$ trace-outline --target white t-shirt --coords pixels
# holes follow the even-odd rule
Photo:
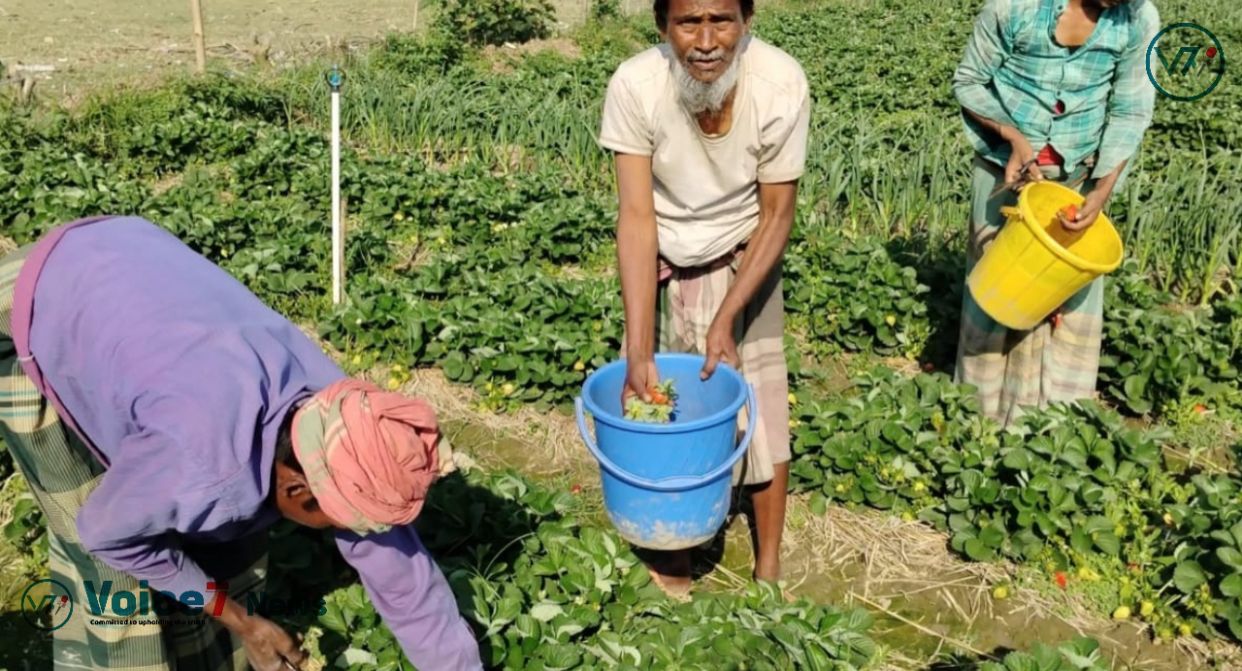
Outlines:
[[[705,135],[692,115],[679,102],[673,65],[674,56],[667,43],[652,47],[624,61],[609,81],[598,144],[613,151],[652,157],[655,213],[658,227],[660,254],[676,267],[704,266],[729,252],[752,235],[759,222],[758,183],[791,181],[800,177],[804,171],[810,111],[810,97],[806,77],[799,63],[783,51],[752,36],[737,57],[741,60],[730,131],[716,138]]]

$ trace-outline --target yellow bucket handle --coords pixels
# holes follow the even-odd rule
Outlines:
[[[1007,218],[1021,218],[1021,214],[1019,208],[1015,206],[1004,206],[1000,208],[1001,214]]]

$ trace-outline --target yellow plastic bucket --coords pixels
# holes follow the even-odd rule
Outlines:
[[[1122,261],[1124,250],[1120,236],[1110,220],[1102,213],[1093,225],[1081,232],[1070,232],[1061,227],[1057,212],[1070,204],[1081,206],[1086,199],[1071,188],[1051,181],[1029,183],[1021,190],[1016,207],[1001,208],[1007,221],[969,275],[967,283],[974,299],[981,309],[1000,324],[1014,330],[1031,330],[1081,289],[1095,279],[1116,269]]]

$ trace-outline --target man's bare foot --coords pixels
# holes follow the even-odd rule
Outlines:
[[[675,599],[684,600],[689,598],[692,584],[692,582],[689,576],[670,576],[661,574],[653,568],[649,567],[648,570],[654,582],[670,597]]]
[[[775,583],[781,579],[781,568],[779,558],[774,559],[760,558],[756,563],[754,571],[754,580]]]
[[[792,593],[782,587],[780,584],[782,578],[779,560],[774,562],[768,561],[762,561],[757,563],[753,578],[757,582],[770,584],[780,590],[781,597],[788,603],[794,603],[797,599]]]
[[[648,565],[648,569],[652,578],[661,589],[669,596],[678,599],[688,599],[692,585],[691,562],[691,553],[687,550],[662,553]]]

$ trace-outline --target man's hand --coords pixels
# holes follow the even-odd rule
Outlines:
[[[1042,181],[1043,175],[1038,166],[1034,161],[1036,154],[1028,140],[1020,133],[1015,130],[1007,134],[1012,148],[1012,152],[1005,169],[1005,184],[1012,184],[1019,179],[1024,177],[1031,181]],[[1023,166],[1027,166],[1025,175],[1022,174]]]
[[[221,593],[224,598],[221,608],[203,611],[214,617],[231,632],[240,637],[250,665],[257,671],[288,671],[289,667],[300,669],[307,656],[300,648],[299,644],[278,625],[258,615],[251,614],[234,599]]]
[[[798,181],[775,183],[759,183],[760,214],[759,224],[746,247],[734,279],[715,315],[706,335],[705,350],[706,361],[701,373],[701,379],[708,379],[714,372],[718,361],[724,361],[736,368],[741,368],[734,337],[734,323],[756,296],[762,284],[777,268],[783,256],[792,230],[797,198]]]
[[[1108,191],[1097,187],[1087,195],[1084,204],[1078,208],[1077,217],[1071,221],[1063,221],[1062,226],[1067,230],[1075,232],[1083,230],[1095,223],[1111,195]]]
[[[701,379],[706,380],[714,373],[717,365],[722,360],[735,368],[740,368],[740,363],[733,334],[733,320],[726,316],[722,320],[722,315],[718,314],[709,328],[706,338],[706,361],[701,373]]]
[[[307,656],[294,639],[278,625],[262,617],[253,615],[248,617],[247,624],[240,633],[248,661],[256,671],[288,671],[291,665],[293,669],[300,669]]]
[[[642,358],[636,359],[632,358],[627,361],[627,371],[626,382],[623,388],[621,401],[623,412],[627,400],[631,397],[636,396],[644,402],[651,402],[650,390],[659,380],[657,369],[652,358]]]

